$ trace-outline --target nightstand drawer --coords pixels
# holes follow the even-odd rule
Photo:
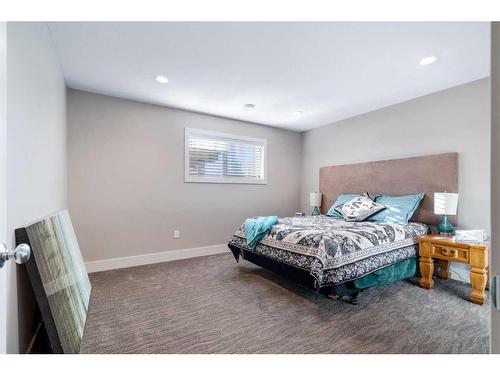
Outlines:
[[[460,248],[449,246],[431,244],[431,253],[433,257],[440,259],[460,262],[467,263],[469,262],[468,250]]]

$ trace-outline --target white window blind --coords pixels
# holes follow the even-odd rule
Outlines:
[[[266,184],[266,140],[196,129],[185,128],[185,182],[241,183],[249,183]]]

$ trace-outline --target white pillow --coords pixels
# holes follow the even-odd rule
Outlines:
[[[352,199],[347,202],[336,207],[335,210],[342,215],[343,218],[347,221],[362,221],[378,212],[383,211],[386,207],[381,204],[376,202],[369,197],[368,192]]]

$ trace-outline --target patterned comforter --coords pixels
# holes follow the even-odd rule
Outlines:
[[[339,284],[356,279],[405,259],[415,257],[417,253],[417,242],[416,237],[429,232],[429,227],[424,224],[412,222],[406,225],[400,224],[365,222],[349,222],[324,216],[312,216],[308,217],[288,217],[279,219],[278,223],[272,227],[271,232],[259,242],[255,250],[250,249],[246,244],[246,235],[243,226],[238,229],[230,241],[229,245],[256,253],[267,257],[308,271],[317,281],[320,287]]]

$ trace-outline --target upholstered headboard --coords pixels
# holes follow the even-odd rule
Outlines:
[[[413,220],[429,224],[437,224],[441,218],[433,213],[433,193],[445,191],[452,192],[458,192],[458,153],[446,153],[424,156],[353,164],[330,166],[320,168],[320,175],[319,188],[323,195],[321,210],[324,214],[331,206],[339,194],[346,193],[359,193],[368,192],[372,194],[401,195],[423,192],[425,196],[419,211],[415,213]],[[459,216],[450,216],[451,221],[457,224]]]

